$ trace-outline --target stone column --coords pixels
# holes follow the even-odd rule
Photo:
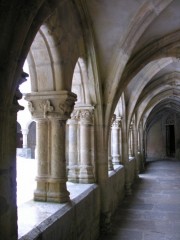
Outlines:
[[[47,195],[47,201],[52,202],[56,202],[63,203],[69,201],[69,193],[66,184],[67,180],[66,167],[65,149],[66,125],[66,121],[70,116],[73,110],[75,99],[76,101],[76,95],[69,92],[63,91],[57,98],[52,99],[52,105],[54,106],[54,110],[48,114],[48,118],[50,119],[51,125],[51,162],[50,169],[51,167],[49,182],[49,187]]]
[[[120,159],[119,144],[119,134],[120,124],[120,120],[119,118],[115,118],[117,119],[113,122],[112,127],[112,141],[111,139],[112,147],[112,160],[114,165],[120,165]]]
[[[18,239],[17,214],[17,199],[16,201],[17,193],[16,170],[16,138],[17,132],[16,130],[17,112],[24,109],[20,106],[17,101],[23,96],[18,89],[20,84],[24,81],[26,76],[25,73],[22,73],[20,78],[17,82],[17,87],[14,98],[13,98],[12,102],[7,101],[13,96],[14,92],[9,92],[5,92],[6,87],[0,89],[1,90],[0,113],[0,239],[5,240],[13,240]]]
[[[36,119],[36,156],[35,156],[37,160],[37,174],[36,178],[37,186],[35,191],[34,192],[34,200],[39,201],[46,201],[47,199],[47,195],[48,169],[48,124],[47,119],[42,119],[44,118],[40,119]]]
[[[79,111],[74,111],[71,116],[71,119],[68,120],[69,132],[69,138],[68,151],[67,156],[68,154],[68,181],[73,182],[78,182],[78,173],[79,169],[78,164],[78,127]]]
[[[129,157],[130,159],[133,158],[133,132],[132,125],[131,123],[129,130]]]
[[[65,136],[66,120],[63,120],[59,117],[54,117],[52,118],[51,119],[51,173],[49,181],[49,189],[47,195],[47,201],[52,202],[61,202],[59,203],[67,202],[69,199],[69,193],[67,190],[66,183],[67,179],[66,174],[66,169],[65,148]]]
[[[92,133],[91,129],[93,125],[93,110],[91,109],[83,109],[85,110],[81,110],[80,115],[80,163],[79,182],[82,183],[93,183],[95,182],[94,178],[92,162],[91,155],[92,157],[91,151],[92,153],[91,134]]]
[[[111,121],[111,124],[108,136],[108,170],[110,171],[114,170],[114,168],[112,160],[112,150],[111,152],[112,145],[111,147],[112,143],[112,137],[111,139],[112,131],[112,125],[116,118],[116,116],[114,113]]]
[[[120,160],[120,164],[124,163],[122,161],[122,126],[120,122],[119,135],[119,148]],[[121,119],[122,121],[122,118]]]
[[[30,130],[26,129],[22,129],[23,141],[23,148],[27,148],[28,147],[27,144],[27,139],[28,131]]]
[[[108,140],[108,170],[110,171],[114,170],[113,164],[112,161],[111,146],[111,128],[110,128]]]
[[[32,100],[28,102],[29,111],[30,111],[32,115],[32,117],[36,122],[36,152],[35,157],[37,160],[37,172],[36,181],[37,185],[35,190],[34,193],[34,200],[37,201],[47,201],[47,194],[48,184],[49,170],[48,166],[49,160],[49,128],[48,120],[46,116],[47,113],[52,111],[54,109],[53,108],[50,104],[50,100],[41,100],[41,98],[39,95],[27,94],[26,96],[26,100]]]
[[[126,122],[127,122],[125,117],[123,115],[122,124],[122,158],[123,164],[125,168],[125,189],[126,195],[131,195],[132,191],[131,186],[132,185],[131,180],[131,173],[129,167],[129,136],[127,129]]]
[[[143,135],[143,125],[142,120],[139,125],[139,147],[140,163],[140,171],[144,171],[145,169],[145,165],[144,150]]]
[[[16,194],[17,189],[16,176],[16,122],[17,116],[18,106],[0,106],[0,239],[18,239],[17,226],[17,211]]]
[[[37,177],[37,188],[35,196],[37,200],[37,195],[41,197],[42,188],[39,187],[42,186],[42,180],[46,182],[43,186],[46,193],[46,201],[53,202],[59,202],[61,203],[69,201],[69,192],[67,191],[66,184],[67,179],[66,174],[65,144],[65,132],[66,122],[70,115],[73,109],[75,100],[76,100],[76,95],[72,93],[67,91],[52,92],[47,92],[26,94],[26,99],[32,101],[29,104],[33,119],[37,119],[38,126],[37,135],[37,156],[40,167],[38,164],[38,175],[42,175]],[[44,179],[45,174],[47,177]]]
[[[136,122],[133,126],[133,141],[134,145],[133,143],[134,155],[136,163],[136,166],[135,175],[137,179],[139,176],[139,162],[138,147],[138,132],[136,126]]]

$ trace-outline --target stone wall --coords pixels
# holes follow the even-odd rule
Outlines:
[[[149,130],[147,136],[147,156],[148,160],[156,158],[160,158],[173,157],[179,159],[180,159],[180,139],[179,120],[180,118],[178,114],[175,115],[166,113],[153,124],[152,125]],[[167,145],[166,141],[167,135],[166,130],[166,126],[169,125],[167,121],[167,120],[169,117],[170,114],[172,125],[174,125],[175,143],[175,151],[174,156],[168,156],[167,151]]]
[[[161,126],[161,119],[158,120],[151,128],[148,133],[147,138],[147,157],[150,158],[163,158],[166,156],[165,139],[165,135],[164,137],[165,131],[163,135],[163,130]]]

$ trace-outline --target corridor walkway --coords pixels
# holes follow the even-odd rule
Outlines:
[[[120,206],[113,219],[112,228],[111,233],[107,236],[101,236],[100,240],[180,240],[180,161],[170,160],[148,162],[146,172],[140,175],[139,179],[133,187],[133,192],[132,196],[126,198]]]

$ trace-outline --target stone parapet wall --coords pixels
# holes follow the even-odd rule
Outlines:
[[[111,212],[112,210],[111,214],[113,214],[124,197],[125,193],[125,170],[123,166],[121,165],[122,166],[118,166],[115,170],[110,172],[108,181],[109,193],[110,198]]]
[[[100,205],[99,199],[100,195],[99,187],[97,185],[93,184],[85,191],[77,197],[70,202],[65,204],[61,209],[34,228],[28,233],[19,239],[20,240],[30,239],[33,240],[55,240],[59,239],[64,240],[94,240],[98,238],[99,234]]]
[[[134,181],[136,177],[136,159],[134,158],[130,160],[128,164],[128,171],[130,183],[133,184]]]

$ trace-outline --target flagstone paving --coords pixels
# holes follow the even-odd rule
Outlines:
[[[150,162],[147,164],[145,174],[140,174],[139,178],[133,186],[133,192],[131,196],[126,197],[117,210],[112,219],[112,225],[111,232],[106,235],[102,235],[99,240],[180,240],[180,161],[169,159],[159,160]]]

